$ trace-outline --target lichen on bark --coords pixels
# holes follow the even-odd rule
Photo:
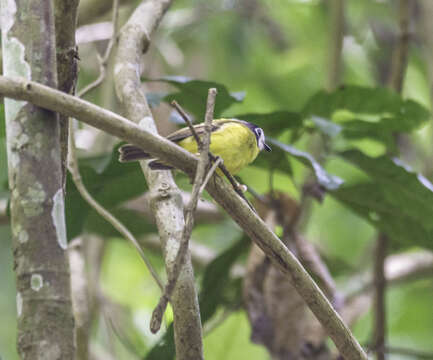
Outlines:
[[[14,258],[17,287],[18,336],[17,341],[18,353],[22,359],[73,359],[74,350],[73,337],[73,320],[71,307],[69,269],[65,249],[58,245],[63,242],[65,221],[63,208],[57,204],[63,203],[61,160],[58,117],[55,113],[35,106],[26,102],[6,99],[5,103],[9,185],[11,193],[10,203]],[[52,1],[24,0],[1,0],[3,67],[4,74],[37,81],[52,87],[57,87],[57,75],[55,51],[54,19]]]

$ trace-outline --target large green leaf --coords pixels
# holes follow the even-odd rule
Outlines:
[[[229,292],[233,291],[233,287],[238,288],[239,284],[236,280],[230,279],[230,271],[232,266],[239,257],[248,247],[249,240],[244,235],[244,237],[222,253],[216,258],[206,267],[202,282],[201,289],[199,296],[199,302],[202,322],[203,324],[210,319],[220,305],[225,304]]]
[[[396,132],[410,132],[426,122],[430,117],[429,111],[415,101],[403,99],[400,95],[386,88],[371,88],[356,86],[345,86],[333,92],[320,91],[311,98],[304,107],[303,114],[306,118],[317,118],[335,122],[341,126],[343,135],[350,139],[356,139],[368,137],[382,142],[392,149],[394,145],[392,134]],[[323,130],[319,124],[318,128]]]
[[[101,204],[108,209],[112,209],[121,203],[126,201],[142,193],[146,190],[146,184],[139,166],[137,163],[119,163],[117,147],[112,153],[102,157],[84,159],[80,161],[80,172],[84,183],[87,189],[94,198]],[[74,184],[70,175],[68,174],[66,193],[66,206],[65,210],[68,235],[68,239],[78,236],[83,230],[90,215],[94,211],[82,198]],[[90,222],[87,226],[95,232],[99,228],[102,232],[104,227],[94,225]],[[90,219],[97,219],[94,213]],[[136,221],[142,221],[138,217]]]
[[[273,148],[273,152],[283,151],[284,152],[295,158],[313,170],[319,184],[323,186],[326,189],[330,190],[334,190],[338,188],[343,182],[343,180],[337,176],[329,174],[314,158],[311,154],[308,153],[295,148],[295,147],[282,143],[279,141],[271,138],[267,138],[267,141],[275,146]]]
[[[358,151],[353,150],[342,153],[342,157],[359,167],[369,176],[371,180],[356,184],[345,186],[330,194],[353,210],[382,231],[388,234],[392,240],[404,246],[421,246],[433,249],[433,200],[433,185],[421,175],[414,172],[409,168],[401,163],[399,159],[391,159],[386,156],[372,158]]]
[[[176,87],[180,91],[168,95],[164,97],[164,100],[168,102],[175,100],[186,110],[193,114],[196,122],[203,122],[206,108],[206,104],[209,88],[216,88],[218,92],[215,105],[214,114],[215,118],[220,117],[223,111],[229,108],[232,104],[242,102],[245,93],[235,93],[229,92],[227,88],[222,84],[210,81],[197,80],[181,76],[167,76],[167,77],[156,79],[151,81],[160,81],[168,83]]]

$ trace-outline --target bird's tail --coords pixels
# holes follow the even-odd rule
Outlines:
[[[146,159],[150,159],[150,154],[149,154],[145,152],[140,148],[134,145],[130,144],[128,144],[121,146],[118,150],[120,154],[119,157],[119,161],[122,162],[128,162]]]
[[[129,162],[148,159],[151,159],[151,155],[145,152],[140,148],[131,144],[127,144],[120,147],[119,150],[120,155],[119,156],[119,162]],[[157,160],[153,160],[147,165],[153,170],[170,170],[174,168],[162,163]]]

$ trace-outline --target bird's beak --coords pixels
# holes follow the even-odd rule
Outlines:
[[[271,152],[272,150],[270,146],[268,146],[265,142],[264,144],[264,148],[267,152]]]

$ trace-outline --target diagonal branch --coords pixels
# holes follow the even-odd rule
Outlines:
[[[223,179],[214,174],[206,187],[208,192],[227,212],[239,225],[253,241],[258,244],[274,264],[290,278],[294,286],[318,319],[335,344],[343,357],[349,359],[367,359],[367,356],[340,317],[315,283],[296,258],[279,239]],[[85,101],[50,88],[24,79],[16,79],[0,76],[0,94],[17,99],[29,101],[41,107],[60,112],[100,129],[140,147],[153,156],[168,164],[181,170],[190,176],[194,175],[197,164],[197,157],[157,134],[153,134],[123,117],[112,112]]]

